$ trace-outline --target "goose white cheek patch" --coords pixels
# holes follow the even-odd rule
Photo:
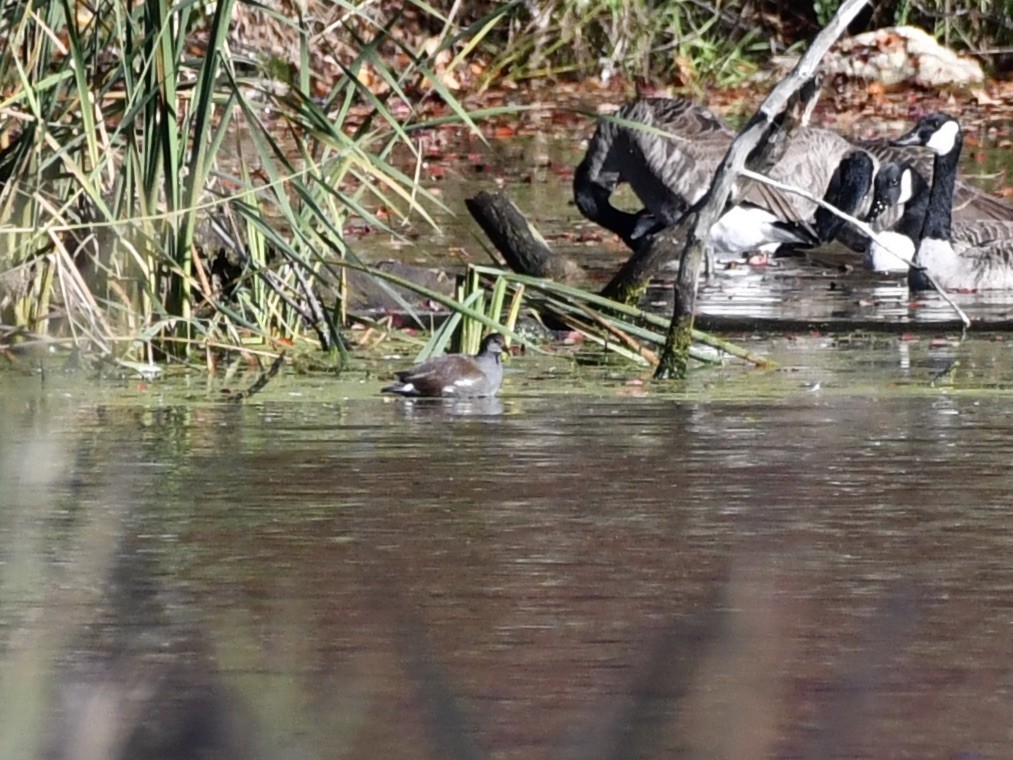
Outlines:
[[[937,131],[932,134],[926,145],[930,150],[939,155],[945,155],[952,151],[955,145],[957,135],[959,131],[959,125],[954,121],[948,121],[941,126]]]
[[[911,169],[906,169],[901,176],[901,184],[898,203],[907,203],[913,196],[913,183]]]

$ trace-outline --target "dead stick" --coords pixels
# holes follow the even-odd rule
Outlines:
[[[790,99],[812,81],[822,58],[868,0],[845,0],[829,24],[819,34],[791,73],[772,90],[756,113],[732,143],[714,177],[708,192],[689,214],[692,219],[682,255],[679,276],[675,285],[675,304],[666,342],[656,374],[657,378],[684,377],[687,369],[699,277],[709,230],[725,207],[747,158],[761,141],[777,135],[779,122],[783,120]]]
[[[285,352],[281,352],[276,358],[267,371],[260,374],[257,379],[248,389],[232,394],[228,397],[230,401],[239,402],[244,401],[263,389],[273,377],[277,375],[283,363],[285,356]]]

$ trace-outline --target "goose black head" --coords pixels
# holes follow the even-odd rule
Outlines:
[[[843,158],[832,176],[824,196],[823,200],[840,210],[851,215],[855,214],[873,183],[874,165],[872,157],[864,151],[851,151]],[[820,206],[816,211],[814,217],[819,242],[828,242],[836,238],[844,224],[844,220]]]
[[[891,207],[906,203],[915,195],[916,181],[922,178],[908,162],[900,163],[889,162],[882,165],[877,173],[875,179],[873,200],[865,221],[872,222]]]
[[[932,114],[921,119],[912,130],[891,142],[892,146],[911,146],[918,145],[926,147],[937,155],[947,155],[959,144],[961,131],[960,126],[956,119],[944,113],[940,112]]]

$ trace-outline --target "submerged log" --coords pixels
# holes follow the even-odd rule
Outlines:
[[[466,200],[467,207],[517,273],[527,278],[539,278],[525,283],[533,290],[546,289],[546,284],[537,280],[553,280],[573,278],[573,272],[581,270],[575,261],[566,257],[557,257],[537,231],[505,194],[481,192],[476,197]],[[599,311],[613,312],[650,323],[654,316],[632,307],[626,302],[608,303],[606,295],[594,296],[587,294],[586,301],[591,308],[577,307],[585,318],[578,318],[572,310],[561,310],[550,306],[541,312],[543,322],[555,329],[566,329],[570,326],[586,331],[592,322],[653,365],[659,364],[656,356],[616,326],[602,319]],[[759,366],[771,366],[769,361],[731,343],[694,330],[692,339]],[[678,254],[679,247],[670,240],[671,249]],[[558,270],[565,273],[559,278],[554,274]],[[521,268],[533,268],[535,272],[526,272]],[[664,230],[658,237],[666,235]]]
[[[571,284],[581,280],[581,268],[575,261],[552,251],[544,239],[504,192],[494,194],[483,191],[465,201],[467,208],[504,258],[508,266],[517,273],[550,279],[560,282]]]
[[[602,291],[603,296],[628,305],[634,305],[639,302],[651,279],[666,262],[678,262],[695,218],[690,214],[686,214],[676,224],[666,228],[652,236],[649,243],[638,248],[623,265]]]
[[[510,269],[519,274],[549,279],[567,284],[573,284],[583,279],[581,267],[576,261],[551,249],[539,232],[504,192],[492,193],[483,191],[465,201],[469,211],[503,257]],[[665,262],[679,260],[687,232],[685,225],[681,223],[652,236],[650,245],[634,253],[601,292],[601,296],[629,305],[636,305],[650,279]]]

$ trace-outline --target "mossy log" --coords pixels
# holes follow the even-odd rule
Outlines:
[[[632,306],[638,303],[652,277],[667,263],[679,261],[694,217],[686,215],[676,224],[661,231],[651,237],[649,244],[636,250],[624,264],[602,291],[602,295],[613,300]]]

